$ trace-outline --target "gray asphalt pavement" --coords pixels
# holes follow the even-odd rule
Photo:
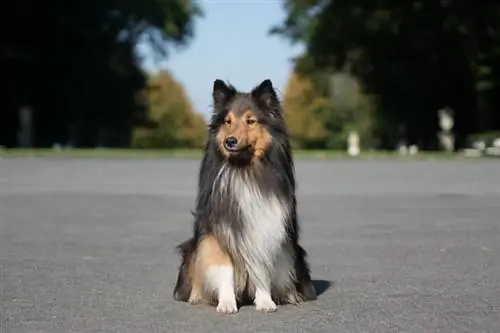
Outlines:
[[[191,234],[190,210],[194,202],[198,160],[167,160],[0,158],[0,333],[63,332],[183,332],[285,332],[357,333],[366,332],[443,332],[496,333],[500,331],[500,164],[498,160],[434,161],[297,161],[299,211],[302,224],[302,243],[309,253],[312,274],[320,293],[318,300],[298,307],[284,306],[269,314],[256,312],[252,307],[244,307],[236,315],[224,316],[207,306],[193,306],[173,301],[172,296],[179,259],[173,247]]]

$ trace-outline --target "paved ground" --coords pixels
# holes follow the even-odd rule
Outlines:
[[[500,167],[499,161],[423,162],[395,161],[360,162],[352,161],[298,161],[299,207],[303,229],[303,244],[310,254],[313,276],[321,293],[318,300],[299,307],[286,306],[271,314],[259,313],[247,306],[234,316],[221,316],[212,308],[175,302],[171,297],[179,261],[173,247],[189,235],[191,228],[189,210],[193,204],[198,160],[162,160],[0,159],[0,332],[51,332],[134,332],[260,332],[356,332],[444,332],[497,333],[500,327]]]

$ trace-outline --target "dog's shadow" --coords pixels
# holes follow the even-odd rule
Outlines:
[[[313,285],[317,295],[318,296],[322,295],[325,292],[331,287],[334,285],[334,282],[326,280],[314,279],[313,278],[312,283]]]

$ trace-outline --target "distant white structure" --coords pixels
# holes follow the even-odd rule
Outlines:
[[[419,149],[417,145],[408,145],[403,141],[401,141],[398,145],[396,149],[400,155],[409,155],[413,156],[419,153]]]
[[[473,149],[479,150],[480,151],[484,151],[486,147],[486,143],[484,141],[480,140],[476,141],[475,140],[472,144]]]
[[[470,157],[478,157],[482,156],[485,150],[486,146],[485,142],[481,140],[477,140],[473,142],[472,142],[471,146],[473,147],[464,149],[464,152],[465,156]]]
[[[495,138],[489,147],[484,140],[479,140],[473,141],[470,148],[464,149],[465,156],[472,157],[491,156],[500,157],[500,138]]]
[[[485,153],[488,155],[493,156],[500,156],[500,138],[496,138],[492,143],[492,146],[485,149]]]
[[[418,146],[416,145],[411,145],[408,150],[409,154],[413,156],[414,155],[418,154],[419,150]]]
[[[493,147],[498,148],[500,148],[500,138],[496,138],[493,142]]]
[[[360,154],[360,139],[358,133],[355,131],[350,131],[348,135],[347,142],[347,151],[350,156],[356,156]]]
[[[408,146],[405,140],[400,140],[396,146],[395,150],[401,155],[406,155],[408,152]]]
[[[438,110],[439,125],[442,131],[438,132],[438,137],[440,145],[442,149],[448,152],[453,152],[455,145],[455,138],[452,132],[454,126],[454,122],[453,113],[451,109],[447,108],[442,109]]]

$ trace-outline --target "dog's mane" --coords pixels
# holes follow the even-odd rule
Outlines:
[[[269,107],[261,106],[264,115],[268,115],[263,124],[272,136],[272,143],[268,151],[258,163],[253,163],[243,167],[230,165],[219,150],[216,140],[216,136],[223,119],[224,110],[214,109],[209,125],[208,139],[204,148],[204,155],[202,159],[198,177],[198,195],[197,193],[195,216],[207,216],[210,212],[206,211],[211,207],[210,198],[214,195],[213,186],[222,168],[227,167],[226,171],[246,173],[253,182],[265,193],[273,192],[289,203],[293,208],[291,213],[295,215],[295,207],[296,203],[295,194],[296,184],[293,158],[287,130],[283,115],[282,106],[278,98],[274,98]],[[244,96],[248,98],[248,94],[237,90],[230,84],[229,88],[234,90],[233,100]]]

